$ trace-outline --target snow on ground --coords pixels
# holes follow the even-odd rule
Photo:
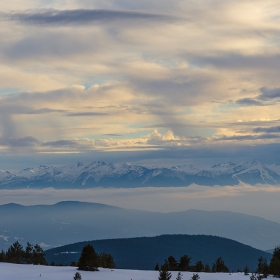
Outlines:
[[[73,277],[77,270],[75,267],[60,267],[29,265],[21,265],[5,263],[0,263],[0,279],[11,280],[17,280],[22,279],[29,280],[33,279],[56,280],[73,280]],[[107,269],[101,269],[97,272],[93,272],[79,271],[82,277],[82,280],[152,280],[158,280],[159,273],[156,271],[123,270],[113,269],[115,270]],[[198,273],[200,277],[200,280],[249,280],[250,276],[246,276],[242,273],[235,273],[231,274],[227,273]],[[187,280],[191,279],[193,272],[183,272],[183,280]],[[178,272],[173,272],[171,280],[175,280]],[[273,277],[268,277],[268,279],[273,279]]]

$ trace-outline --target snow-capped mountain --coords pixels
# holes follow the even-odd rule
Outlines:
[[[87,163],[79,162],[75,164],[60,167],[46,166],[41,165],[35,168],[26,168],[16,173],[0,170],[0,188],[43,188],[47,187],[62,188],[79,188],[102,187],[126,187],[124,188],[155,186],[169,187],[180,186],[187,186],[193,183],[195,184],[212,186],[215,185],[236,185],[242,182],[248,184],[276,184],[280,183],[280,165],[265,165],[255,160],[248,162],[244,162],[239,164],[231,163],[223,163],[212,166],[198,166],[190,165],[174,166],[170,168],[162,168],[138,166],[125,163],[112,164],[99,161]]]

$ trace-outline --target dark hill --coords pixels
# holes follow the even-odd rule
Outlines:
[[[82,242],[51,249],[46,251],[46,258],[49,263],[53,261],[57,264],[69,265],[72,260],[77,261],[84,246],[89,243],[95,248],[98,253],[104,251],[112,254],[115,260],[117,268],[128,269],[134,269],[149,270],[154,269],[156,263],[163,264],[165,259],[172,254],[178,261],[181,256],[186,254],[191,257],[191,264],[193,265],[200,259],[204,264],[208,263],[211,267],[213,262],[219,257],[223,258],[227,266],[232,270],[243,269],[247,264],[251,270],[256,269],[257,263],[257,259],[262,256],[270,260],[271,254],[229,239],[214,236],[200,235],[161,235],[163,236],[119,239],[98,240],[86,242]]]

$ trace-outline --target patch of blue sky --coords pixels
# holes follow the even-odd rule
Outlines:
[[[1,88],[0,86],[0,96],[4,96],[3,95],[15,93],[21,92],[24,90],[17,88]]]
[[[160,57],[162,58],[158,58],[158,53],[156,53],[156,57],[154,52],[149,52],[143,51],[140,56],[145,61],[146,61],[157,64],[166,68],[170,68],[177,67],[180,63],[181,65],[182,61],[181,58],[179,61],[178,59],[165,57],[166,58]],[[135,56],[139,56],[139,54],[135,54],[135,55],[131,57],[135,58]]]
[[[219,104],[218,107],[219,112],[223,112],[225,113],[231,110],[234,110],[238,108],[238,107],[242,107],[239,104],[235,103],[221,103],[223,104]]]
[[[113,79],[108,77],[94,77],[96,78],[92,78],[88,79],[88,81],[82,84],[85,88],[85,90],[87,90],[91,88],[92,86],[97,85],[101,86],[102,85],[109,83],[113,81]]]

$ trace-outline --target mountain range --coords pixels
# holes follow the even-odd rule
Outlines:
[[[255,160],[236,164],[231,162],[227,163],[218,164],[211,166],[202,166],[188,165],[174,166],[169,168],[149,167],[127,164],[129,163],[107,163],[98,161],[87,163],[79,162],[75,164],[63,166],[39,166],[35,168],[26,168],[18,172],[13,172],[0,170],[0,189],[41,188],[51,187],[59,189],[66,188],[81,188],[104,187],[124,188],[145,187],[151,186],[160,187],[169,187],[186,186],[194,184],[210,186],[217,185],[221,186],[230,185],[238,185],[240,182],[253,185],[258,184],[270,184],[274,185],[280,183],[280,164],[266,165]]]
[[[0,205],[0,249],[6,249],[17,240],[25,246],[27,240],[32,244],[41,244],[45,249],[87,240],[138,237],[144,236],[149,237],[164,234],[202,234],[218,236],[232,239],[255,248],[263,250],[273,249],[280,244],[280,224],[259,217],[224,211],[213,211],[191,210],[181,212],[161,213],[126,209],[102,204],[92,203],[66,201],[51,205],[44,205],[24,206],[16,204],[12,204]]]

